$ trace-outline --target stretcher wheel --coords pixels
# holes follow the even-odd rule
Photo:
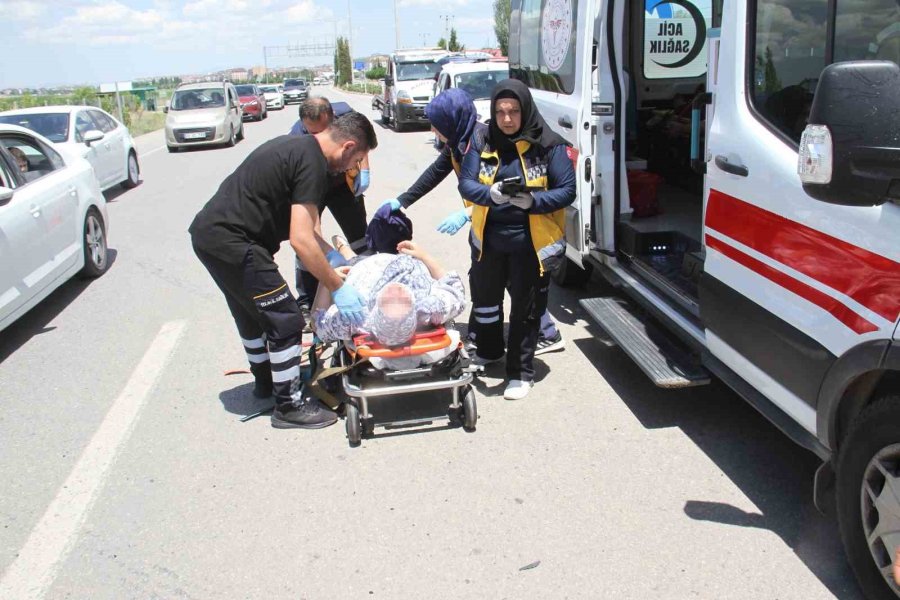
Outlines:
[[[474,431],[476,427],[477,417],[477,405],[474,390],[471,386],[466,388],[466,392],[463,398],[463,426],[466,431]]]
[[[345,405],[345,422],[347,437],[351,447],[359,446],[361,442],[361,427],[359,411],[357,407],[349,401]]]

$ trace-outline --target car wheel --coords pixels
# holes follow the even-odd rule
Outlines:
[[[123,188],[130,189],[136,187],[139,183],[139,177],[140,173],[138,161],[135,153],[133,150],[129,152],[127,164],[127,177],[121,184]]]
[[[236,134],[233,124],[230,128],[230,133],[228,141],[226,143],[227,147],[234,147],[236,144]],[[240,125],[243,127],[243,124]]]
[[[243,121],[242,121],[239,128],[237,135],[237,139],[239,140],[243,140],[245,136],[244,126],[243,125]]]
[[[395,116],[393,120],[393,128],[395,132],[400,133],[404,131],[405,129],[405,125]]]
[[[900,598],[900,589],[893,577],[893,564],[897,547],[900,543],[900,437],[900,394],[887,394],[866,408],[854,421],[840,448],[837,464],[836,483],[836,495],[839,527],[846,555],[866,598],[883,600]]]
[[[80,273],[82,277],[95,278],[104,274],[108,268],[108,258],[107,245],[103,220],[97,208],[91,207],[88,211],[84,222],[82,239],[83,247],[84,265]]]

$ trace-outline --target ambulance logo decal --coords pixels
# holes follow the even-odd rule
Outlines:
[[[550,71],[558,71],[565,61],[568,53],[571,39],[572,17],[572,7],[571,0],[548,0],[543,11],[541,23],[541,44],[544,63]]]
[[[663,0],[651,6],[652,0],[646,0],[647,13],[655,13],[661,20],[658,26],[657,39],[651,42],[650,54],[661,54],[686,53],[683,57],[673,63],[665,63],[653,60],[658,66],[670,69],[676,69],[688,65],[694,61],[703,49],[706,41],[706,21],[700,9],[693,3],[688,0]],[[695,33],[693,41],[683,37],[683,29],[680,23],[666,22],[674,17],[671,4],[684,8],[689,14],[695,25]]]

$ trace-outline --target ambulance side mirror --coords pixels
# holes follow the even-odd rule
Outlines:
[[[823,71],[814,96],[808,123],[800,141],[798,171],[806,193],[820,201],[847,206],[877,206],[889,201],[900,203],[900,67],[891,61],[856,61],[831,64]]]

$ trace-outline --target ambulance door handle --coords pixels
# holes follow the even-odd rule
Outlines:
[[[749,174],[749,169],[742,164],[730,163],[727,157],[722,155],[717,155],[715,158],[715,163],[718,168],[728,173],[743,177],[747,177]]]
[[[567,117],[565,116],[561,116],[558,120],[558,124],[562,127],[569,129],[572,129],[573,127],[572,121]]]

